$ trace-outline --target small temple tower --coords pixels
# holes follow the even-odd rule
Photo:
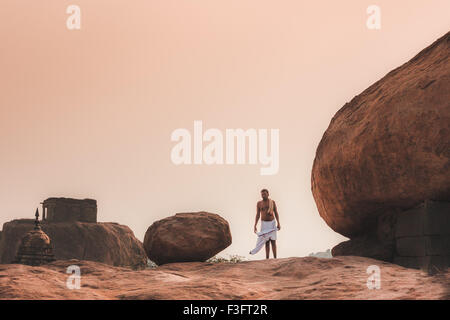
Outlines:
[[[53,254],[53,250],[50,239],[48,236],[41,228],[39,220],[39,212],[37,208],[35,216],[36,217],[34,229],[28,232],[22,239],[17,253],[16,260],[12,263],[24,264],[33,266],[37,266],[51,262],[56,260],[55,259]]]

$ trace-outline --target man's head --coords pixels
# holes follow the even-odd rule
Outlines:
[[[263,199],[263,200],[267,200],[269,196],[269,191],[266,189],[262,189],[261,191],[261,195]]]

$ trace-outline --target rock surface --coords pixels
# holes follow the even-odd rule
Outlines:
[[[55,259],[75,259],[95,261],[117,266],[145,267],[146,263],[146,256],[141,242],[136,238],[131,230],[126,226],[115,223],[52,222],[47,222],[43,221],[41,224],[42,230],[50,237],[54,250]],[[0,243],[0,263],[11,263],[15,258],[21,240],[24,235],[34,227],[34,220],[30,219],[21,219],[8,222],[3,225],[3,233]]]
[[[332,254],[334,257],[341,256],[345,256],[352,255],[364,257],[370,257],[379,260],[388,261],[392,262],[394,255],[394,242],[380,241],[374,237],[368,236],[366,237],[360,237],[339,243],[339,244],[332,248]]]
[[[432,277],[418,270],[408,269],[396,265],[367,258],[349,256],[329,259],[323,259],[312,257],[275,259],[234,263],[204,263],[198,262],[169,264],[153,269],[134,271],[128,268],[114,267],[100,263],[73,260],[65,261],[57,261],[45,266],[33,267],[22,265],[0,265],[0,299],[7,299],[368,299],[450,299],[450,271]],[[70,265],[78,265],[81,269],[81,290],[66,289],[67,274],[65,269]],[[377,290],[369,290],[367,286],[367,268],[371,265],[379,265],[381,272],[381,287]]]
[[[450,32],[425,49],[408,62],[391,72],[355,97],[335,114],[317,149],[312,171],[312,192],[320,215],[332,229],[351,239],[372,234],[375,240],[392,237],[392,224],[388,223],[396,212],[413,207],[427,199],[449,201],[450,195]]]
[[[175,262],[182,262],[205,261],[220,252],[231,244],[232,239],[228,222],[217,214],[205,212],[196,212],[194,213],[178,213],[174,215],[155,222],[149,227],[145,235],[144,242],[144,247],[149,259],[158,265]]]

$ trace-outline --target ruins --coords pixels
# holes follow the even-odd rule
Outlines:
[[[97,221],[97,204],[96,200],[90,199],[83,199],[83,200],[68,198],[48,198],[42,203],[43,213],[43,220],[50,222],[75,222],[73,221],[96,223]]]
[[[35,216],[36,217],[35,224],[34,228],[30,231],[23,237],[18,250],[17,254],[16,259],[13,263],[30,265],[31,266],[37,266],[51,262],[55,260],[53,252],[53,248],[49,237],[41,228],[39,220],[39,213],[37,208]]]
[[[449,216],[450,208],[450,203],[439,201],[425,201],[414,208],[405,211],[398,214],[395,229],[395,242],[394,263],[401,265],[405,267],[419,268],[433,273],[437,269],[444,269],[450,266],[450,220]]]

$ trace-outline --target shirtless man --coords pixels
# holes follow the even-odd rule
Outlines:
[[[262,200],[257,203],[257,211],[256,215],[254,228],[254,232],[257,233],[257,224],[261,216],[261,221],[273,221],[276,217],[277,224],[276,228],[280,231],[281,226],[280,225],[279,217],[275,201],[273,201],[273,212],[269,211],[270,204],[269,193],[267,189],[262,189],[261,194]],[[266,259],[269,259],[270,249],[270,244],[272,245],[272,249],[274,258],[278,257],[277,256],[276,243],[276,231],[275,233],[275,237],[270,237],[270,240],[265,241],[266,255]]]

